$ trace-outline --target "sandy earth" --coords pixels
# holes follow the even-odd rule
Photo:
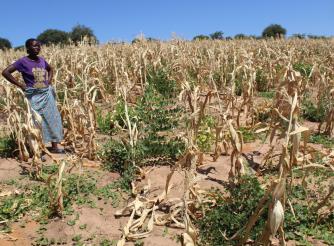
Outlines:
[[[105,204],[102,200],[97,202],[97,208],[92,208],[85,206],[74,206],[75,210],[74,215],[68,216],[62,219],[53,219],[48,224],[43,226],[43,236],[49,239],[54,239],[55,241],[64,245],[76,245],[72,242],[72,238],[77,235],[81,235],[83,239],[91,238],[91,241],[87,241],[85,245],[98,245],[103,239],[116,240],[120,238],[122,229],[127,221],[129,217],[114,218],[114,214],[116,210],[109,204]],[[215,187],[223,191],[224,187],[228,180],[228,174],[230,167],[230,156],[220,156],[217,161],[213,162],[211,156],[205,154],[203,165],[198,168],[198,174],[200,177],[200,187],[204,189]],[[16,241],[10,241],[11,238],[0,236],[0,246],[20,246],[31,245],[40,236],[37,232],[41,225],[31,219],[29,214],[19,221],[12,224],[12,233],[8,234]],[[168,246],[181,245],[176,240],[181,231],[173,228],[167,228],[163,226],[155,226],[152,234],[147,238],[141,240],[147,246]],[[259,141],[245,144],[243,151],[245,160],[246,158],[253,169],[251,169],[254,175],[259,167],[263,157],[268,150],[268,146],[263,144]],[[0,159],[0,182],[16,179],[22,179],[26,166],[13,159]],[[156,195],[161,193],[165,186],[166,177],[170,172],[169,166],[160,166],[154,168],[147,176],[144,181],[151,180],[151,194]],[[182,173],[175,173],[171,181],[173,187],[168,197],[181,197],[183,190],[183,177]],[[112,182],[120,176],[115,173],[107,173],[101,171],[98,181],[98,185],[102,186]],[[83,171],[88,172],[95,171],[100,169],[98,164],[87,161]],[[74,219],[76,215],[78,217],[74,226],[69,226],[67,222]],[[313,245],[325,245],[318,242],[313,242]],[[80,225],[86,225],[86,229],[80,229]],[[134,245],[133,241],[126,244],[129,245]],[[289,242],[290,246],[295,245],[294,242]],[[58,159],[63,156],[57,156]]]

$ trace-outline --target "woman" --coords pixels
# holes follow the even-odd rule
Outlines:
[[[39,41],[35,39],[28,39],[25,44],[28,55],[21,58],[5,69],[2,74],[8,81],[22,89],[30,103],[31,107],[37,112],[39,113],[42,118],[42,131],[43,141],[45,144],[51,142],[52,146],[49,152],[56,153],[64,153],[64,150],[58,148],[58,144],[63,138],[63,129],[60,114],[56,105],[54,89],[51,84],[53,74],[51,66],[42,57],[38,56],[41,49],[41,46]],[[19,83],[11,74],[16,71],[19,71],[22,75],[25,84]]]

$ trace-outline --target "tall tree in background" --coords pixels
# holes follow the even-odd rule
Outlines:
[[[11,42],[7,39],[3,38],[0,37],[0,49],[3,50],[12,48]]]
[[[211,34],[210,35],[211,39],[216,40],[220,40],[224,39],[223,34],[225,34],[221,31],[217,31]]]
[[[202,35],[198,35],[194,37],[193,36],[193,40],[206,40],[210,39],[210,37],[206,35],[204,35],[200,34]]]
[[[69,34],[67,32],[55,29],[48,29],[38,35],[37,40],[38,40],[44,44],[48,45],[53,44],[64,44],[68,43],[69,38]]]
[[[246,35],[241,33],[237,34],[234,36],[234,39],[246,39],[250,38]]]
[[[272,24],[265,28],[262,33],[262,37],[266,38],[270,37],[279,38],[283,38],[286,34],[286,29],[281,26],[282,25],[276,24]]]
[[[73,27],[71,33],[70,31],[70,36],[71,40],[75,43],[77,43],[83,40],[84,37],[88,37],[90,40],[95,42],[96,44],[98,41],[95,35],[94,34],[93,30],[88,27],[87,27],[83,25],[78,25]]]

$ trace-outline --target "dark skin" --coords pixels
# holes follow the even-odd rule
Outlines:
[[[24,91],[26,89],[26,85],[24,84],[19,83],[12,75],[13,72],[17,71],[15,67],[12,64],[5,69],[3,70],[2,75],[10,82],[20,88]],[[41,47],[39,42],[37,41],[32,41],[30,45],[27,48],[28,58],[35,61],[38,61],[39,58],[38,55],[40,53]],[[50,67],[52,66],[47,66],[46,69],[48,72],[48,79],[50,85],[52,83],[53,73],[53,69]]]
[[[26,87],[26,85],[19,82],[12,74],[14,72],[18,70],[12,65],[11,65],[2,71],[2,75],[11,83],[15,85],[24,91],[25,91]],[[34,61],[38,61],[39,59],[38,54],[40,53],[41,47],[40,43],[37,41],[32,41],[28,47],[27,48],[28,58]],[[53,70],[51,66],[47,66],[46,69],[48,73],[48,80],[50,85],[51,85],[53,76]],[[52,142],[52,149],[58,149],[58,143],[56,142]]]

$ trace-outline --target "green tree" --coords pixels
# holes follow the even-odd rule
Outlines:
[[[262,37],[267,38],[269,37],[278,38],[284,37],[286,34],[286,29],[281,26],[282,25],[276,24],[272,24],[265,28],[262,33]]]
[[[75,43],[77,43],[83,40],[84,37],[88,37],[89,38],[91,42],[97,43],[98,41],[92,29],[83,25],[77,25],[73,27],[71,33],[70,31],[70,36],[71,40]]]
[[[38,35],[37,40],[38,40],[44,44],[48,45],[53,44],[65,44],[67,43],[69,39],[69,35],[67,32],[55,29],[48,29]]]
[[[210,33],[210,38],[214,40],[220,40],[224,39],[223,34],[225,34],[221,31],[217,31],[213,33],[211,35]]]
[[[310,39],[326,39],[326,36],[320,35],[316,35],[310,34],[306,36]]]
[[[236,34],[234,37],[234,39],[246,39],[249,37],[247,35],[240,33],[241,34]]]
[[[206,35],[204,35],[200,34],[202,35],[198,35],[194,37],[193,36],[193,40],[206,40],[210,39],[210,37]]]
[[[0,37],[0,49],[3,50],[12,48],[11,42],[7,39],[3,38]]]
[[[292,38],[299,39],[305,39],[306,37],[306,35],[305,34],[295,33],[297,34],[294,34],[293,33]]]

